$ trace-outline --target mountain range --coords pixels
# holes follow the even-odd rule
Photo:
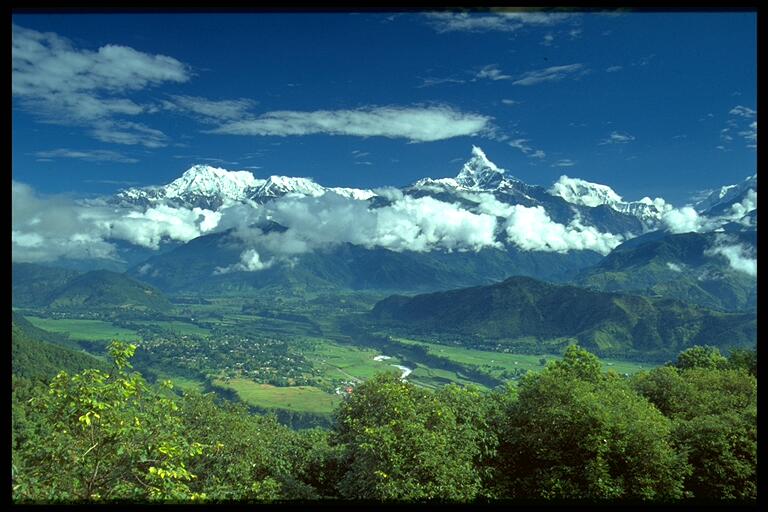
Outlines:
[[[574,341],[600,355],[656,357],[662,359],[695,344],[707,344],[727,348],[737,346],[751,346],[756,338],[756,317],[749,313],[723,313],[688,305],[673,299],[643,297],[629,294],[601,292],[568,285],[556,285],[518,276],[493,285],[466,288],[407,297],[396,295],[377,302],[370,315],[380,326],[397,329],[413,335],[442,338],[457,343],[485,348],[535,351],[555,350]]]
[[[239,293],[267,289],[373,289],[396,292],[423,292],[497,282],[515,274],[602,290],[668,296],[705,306],[731,310],[754,308],[756,293],[754,258],[756,247],[756,174],[738,184],[721,187],[686,209],[677,209],[661,198],[626,201],[609,186],[563,176],[550,187],[526,184],[490,160],[480,147],[473,146],[471,156],[452,178],[424,178],[404,187],[369,190],[321,186],[309,178],[274,176],[262,179],[247,171],[233,171],[197,164],[167,185],[125,189],[104,200],[125,218],[149,219],[139,229],[161,229],[154,224],[165,220],[171,230],[195,217],[194,224],[184,225],[184,238],[163,237],[153,248],[113,236],[117,259],[90,261],[60,261],[51,263],[83,271],[101,268],[121,272],[166,292],[205,290],[217,293]],[[34,290],[32,284],[21,301],[41,301],[71,276],[62,275],[52,288]],[[14,267],[14,288],[23,280],[24,269]]]

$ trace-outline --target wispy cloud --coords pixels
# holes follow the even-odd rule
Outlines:
[[[607,138],[603,139],[599,142],[599,145],[616,144],[625,144],[631,142],[635,140],[635,136],[630,134],[613,131]]]
[[[539,149],[535,149],[530,146],[528,139],[521,138],[507,142],[512,147],[518,149],[524,154],[529,157],[541,159],[546,157],[546,153]]]
[[[571,167],[575,165],[574,161],[570,159],[561,159],[551,164],[551,167]]]
[[[420,88],[429,87],[444,84],[462,84],[467,82],[467,80],[454,78],[451,77],[447,78],[441,78],[430,77],[426,78],[420,78],[423,82],[416,87]]]
[[[438,33],[453,32],[486,32],[490,31],[513,32],[527,25],[540,26],[549,26],[564,22],[576,15],[575,13],[530,11],[521,11],[487,12],[478,13],[460,12],[435,12],[426,14],[429,23]]]
[[[744,117],[750,118],[756,116],[756,111],[750,108],[741,105],[737,105],[730,110],[728,114]]]
[[[129,163],[137,163],[139,160],[135,158],[129,157],[121,153],[109,150],[74,150],[63,148],[36,152],[35,155],[38,159],[49,160],[60,158],[79,159],[92,162],[106,162]]]
[[[743,138],[746,143],[746,147],[752,149],[756,149],[757,135],[757,120],[751,121],[756,115],[756,111],[748,107],[738,105],[729,110],[729,117],[726,123],[726,127],[720,130],[720,138],[721,144],[717,146],[717,149],[728,151],[730,143],[734,140],[733,133]]]
[[[513,78],[509,75],[505,75],[496,65],[492,64],[483,67],[475,76],[475,78],[480,79],[487,79],[495,81],[500,80],[507,80]]]
[[[119,116],[134,116],[155,111],[155,106],[138,104],[126,97],[129,93],[168,82],[186,82],[191,76],[189,67],[172,57],[142,53],[126,46],[106,45],[95,51],[75,48],[70,41],[53,33],[43,33],[12,24],[12,93],[22,107],[38,116],[44,122],[85,127],[92,136],[102,141],[123,144],[140,144],[149,147],[158,147],[166,144],[164,134],[140,123],[121,120]]]
[[[465,113],[446,106],[420,107],[371,107],[352,110],[288,111],[267,112],[257,117],[225,123],[209,132],[214,133],[239,135],[270,136],[309,135],[313,134],[346,135],[365,137],[379,136],[390,138],[404,138],[414,142],[425,142],[442,140],[459,136],[479,135],[490,129],[491,118],[480,114]]]
[[[173,95],[170,101],[167,100],[163,102],[163,107],[169,110],[179,111],[195,115],[203,122],[218,122],[235,120],[250,116],[249,111],[256,105],[255,101],[249,99],[227,100],[212,100],[201,97],[178,95]]]
[[[571,65],[555,66],[538,70],[530,71],[523,74],[512,84],[519,85],[528,86],[546,82],[558,81],[569,76],[579,76],[587,71],[583,64],[580,63],[570,64]]]
[[[607,68],[604,70],[608,73],[612,73],[620,71],[622,68],[623,70],[623,66],[618,65],[614,65]]]
[[[515,100],[509,99],[503,99],[502,98],[501,103],[508,106],[513,106],[521,103],[523,102]]]

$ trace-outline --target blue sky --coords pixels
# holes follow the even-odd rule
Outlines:
[[[196,162],[252,172],[259,178],[274,174],[311,177],[325,186],[401,186],[423,177],[454,176],[474,144],[483,148],[490,159],[527,183],[549,185],[563,174],[610,185],[628,200],[660,196],[680,205],[697,191],[736,182],[756,172],[756,15],[752,13],[521,13],[383,13],[45,14],[13,15],[13,178],[43,193],[106,194],[128,186],[168,183]]]

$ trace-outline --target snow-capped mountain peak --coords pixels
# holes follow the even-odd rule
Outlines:
[[[671,206],[662,198],[653,199],[645,197],[638,201],[626,201],[609,186],[590,182],[584,180],[563,175],[552,186],[548,191],[552,195],[560,197],[572,204],[593,207],[605,205],[619,212],[631,215],[641,220],[645,226],[649,228],[654,226],[661,220],[662,216]]]
[[[280,176],[273,175],[266,179],[261,186],[257,188],[251,196],[252,199],[262,201],[285,195],[291,193],[309,196],[320,196],[324,194],[326,189],[308,178]]]
[[[738,184],[723,186],[713,191],[704,199],[697,202],[694,206],[698,212],[703,212],[715,208],[720,205],[726,205],[732,202],[745,192],[750,189],[756,190],[757,184],[757,175],[753,174]]]
[[[483,150],[477,146],[472,146],[472,158],[465,163],[455,179],[458,184],[464,187],[471,189],[493,190],[497,188],[505,178],[505,171],[497,166],[491,161],[487,157]]]
[[[605,204],[621,203],[624,200],[610,186],[590,182],[577,178],[573,178],[563,175],[552,186],[549,190],[550,193],[561,197],[570,203],[593,207]]]
[[[215,209],[226,203],[244,200],[256,188],[263,184],[264,180],[257,179],[249,171],[231,171],[206,165],[198,164],[187,169],[180,177],[165,185],[126,189],[116,193],[116,202],[145,205],[152,205],[162,202],[170,202],[185,206]]]
[[[163,188],[165,198],[183,198],[190,195],[196,195],[204,197],[218,197],[237,201],[245,198],[249,190],[263,184],[265,180],[258,180],[249,171],[231,171],[206,165],[194,165],[186,171],[178,178],[167,185]]]
[[[464,164],[455,178],[424,178],[417,181],[410,187],[414,188],[435,189],[457,189],[477,191],[491,191],[503,188],[512,189],[514,185],[521,183],[517,179],[506,175],[506,171],[499,167],[488,158],[483,150],[477,146],[472,146],[472,157]]]

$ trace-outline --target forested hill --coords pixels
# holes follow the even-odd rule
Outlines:
[[[112,308],[116,306],[135,309],[161,312],[170,309],[171,305],[167,298],[157,289],[147,284],[140,282],[125,275],[105,270],[96,270],[77,276],[58,288],[52,291],[48,298],[48,306],[52,308],[84,307],[95,308]]]
[[[60,339],[59,335],[36,328],[25,317],[12,312],[12,372],[15,377],[20,377],[36,381],[47,381],[61,371],[76,372],[90,368],[107,369],[107,364],[100,360],[83,352],[64,346],[65,340]]]
[[[376,303],[370,316],[381,325],[420,334],[435,333],[496,340],[502,345],[514,346],[516,340],[533,337],[538,343],[574,341],[601,354],[641,355],[665,358],[695,344],[709,344],[721,347],[740,346],[753,346],[756,339],[756,320],[753,314],[723,313],[688,305],[676,300],[645,297],[626,294],[600,292],[572,286],[561,286],[518,276],[496,284],[407,297],[393,296]]]

